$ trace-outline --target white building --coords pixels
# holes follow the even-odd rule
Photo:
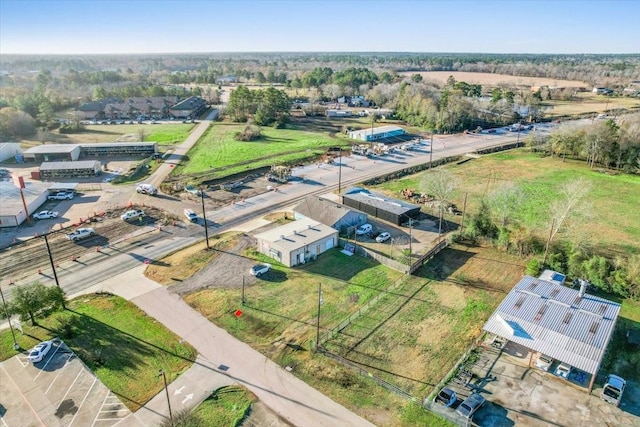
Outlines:
[[[0,162],[13,158],[22,154],[22,150],[19,143],[12,143],[6,142],[8,143],[0,143]]]

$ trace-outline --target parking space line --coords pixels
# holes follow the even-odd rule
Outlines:
[[[16,358],[22,366],[24,368],[25,368],[30,364],[28,360],[27,356],[21,355],[16,355]],[[24,359],[24,364],[23,362]]]
[[[0,421],[1,419],[3,424],[5,427],[9,427],[8,426],[5,420],[4,421],[4,417],[0,416]]]
[[[84,371],[84,369],[81,369],[76,376],[76,377],[72,383],[67,390],[63,397],[60,401],[56,407],[56,411],[57,410],[62,402],[64,402],[64,401],[76,382],[80,376]]]
[[[68,427],[70,427],[73,423],[78,414],[79,413],[87,398],[94,386],[97,381],[97,377],[95,376],[94,375],[94,380],[91,386],[85,395],[85,396],[80,404],[70,423],[69,422]]]
[[[71,352],[69,356],[63,367],[64,368],[59,369],[58,372],[53,380],[47,389],[46,388],[45,394],[47,394],[50,390],[53,385],[60,375],[65,367],[67,366],[69,361],[74,354],[72,353]]]
[[[4,365],[0,364],[0,368],[4,371],[11,382],[18,391],[20,395],[31,410],[33,413],[35,417],[40,423],[41,427],[46,427],[46,425],[32,406],[26,397],[22,392],[22,391],[14,381],[12,377],[9,374],[4,367]]]
[[[58,345],[53,353],[48,359],[47,361],[38,374],[34,377],[34,381],[42,374],[49,363],[50,362],[61,347],[61,345]],[[61,344],[61,341],[58,342]]]
[[[111,395],[111,391],[109,389],[103,401],[100,409],[104,406],[107,400],[110,396]],[[96,421],[98,421],[98,417],[101,412],[104,412],[101,410],[97,413],[92,424],[92,427],[95,425]]]

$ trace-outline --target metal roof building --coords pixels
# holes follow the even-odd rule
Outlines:
[[[338,242],[338,231],[313,219],[303,218],[265,232],[255,235],[258,251],[279,261],[289,267],[304,263],[315,258],[325,251],[337,246]]]
[[[344,205],[351,207],[375,217],[382,219],[397,225],[407,222],[409,218],[416,219],[420,216],[420,206],[416,205],[397,199],[392,199],[381,194],[374,193],[362,188],[354,187],[347,190],[343,195],[343,201]]]
[[[406,130],[400,127],[396,126],[389,126],[384,126],[367,129],[358,130],[349,132],[349,138],[361,140],[367,142],[383,139],[401,136],[407,134]]]
[[[80,144],[45,144],[43,145],[35,146],[28,149],[23,153],[25,161],[41,162],[54,161],[75,161],[79,159],[81,150]]]
[[[332,227],[341,232],[351,227],[356,227],[367,222],[367,214],[350,208],[346,206],[318,196],[309,195],[297,205],[293,209],[295,219],[310,218],[324,224]]]
[[[620,304],[595,296],[584,293],[584,289],[575,290],[554,282],[527,276],[519,281],[484,325],[484,330],[568,364],[592,375],[590,391],[612,335],[621,308]]]

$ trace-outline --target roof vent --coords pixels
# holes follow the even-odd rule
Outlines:
[[[587,288],[589,284],[589,282],[585,280],[581,279],[580,280],[580,287],[579,294],[578,294],[580,298],[583,298]]]

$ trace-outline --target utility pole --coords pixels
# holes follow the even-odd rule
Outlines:
[[[338,196],[339,196],[341,203],[342,201],[341,197],[340,199],[341,189],[341,171],[342,167],[341,154],[342,149],[340,146],[339,151],[339,175],[338,192]]]
[[[47,234],[44,234],[44,238],[48,255],[53,273],[55,282],[58,288],[61,288],[60,285],[57,274],[55,264],[53,260],[52,254],[49,246]],[[63,309],[67,309],[63,297],[62,302]]]
[[[15,334],[9,313],[7,307],[3,292],[1,286],[0,287],[0,296],[1,296],[4,309],[7,320],[10,328],[13,341],[14,350],[18,350],[20,347],[17,343],[16,339]]]
[[[245,305],[246,301],[245,296],[245,277],[246,276],[242,275],[242,305]]]
[[[461,229],[460,233],[463,234],[464,228],[464,222],[466,209],[467,199],[467,192],[465,192],[464,200],[463,205],[462,217],[461,224]]]
[[[201,201],[202,205],[203,218],[204,222],[205,236],[207,248],[209,250],[210,248],[208,232],[208,226],[206,216],[204,200],[204,190],[202,186],[200,188]]]
[[[433,147],[433,133],[431,133],[430,144],[430,152],[429,169],[433,168],[432,167],[432,163]]]
[[[318,297],[317,318],[316,339],[316,351],[318,351],[320,343],[320,315],[322,302],[322,298],[321,283],[318,283]]]
[[[413,219],[411,218],[409,218],[409,256],[408,265],[411,266],[412,254],[412,225]]]
[[[162,376],[164,381],[164,385],[168,406],[169,411],[170,425],[172,426],[174,425],[173,421],[172,412],[170,401],[167,384],[166,375],[164,371],[160,369],[158,376]]]

